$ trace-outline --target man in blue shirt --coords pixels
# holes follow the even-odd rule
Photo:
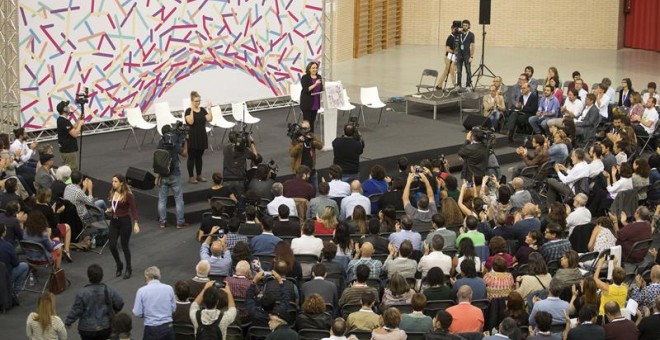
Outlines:
[[[252,250],[254,254],[261,255],[273,255],[275,247],[278,243],[283,240],[278,237],[273,235],[272,231],[272,227],[274,222],[272,217],[266,215],[261,222],[263,231],[262,234],[253,237],[250,245]]]
[[[4,237],[6,233],[6,227],[4,224],[0,224],[0,262],[4,263],[7,271],[9,272],[14,289],[14,293],[17,293],[21,291],[28,276],[29,272],[29,266],[24,262],[19,262],[14,245],[4,240]]]
[[[163,138],[158,142],[158,149],[164,149],[170,152],[171,156],[170,171],[169,176],[157,176],[156,183],[159,187],[158,211],[160,228],[165,228],[166,224],[166,209],[167,200],[170,190],[173,190],[176,209],[177,228],[182,228],[188,225],[184,219],[184,210],[183,193],[181,183],[181,176],[179,156],[187,157],[186,139],[184,134],[173,131],[170,125],[164,125],[161,130]]]
[[[550,85],[546,85],[544,88],[543,97],[539,101],[538,111],[535,116],[530,117],[528,121],[530,125],[533,129],[535,134],[541,134],[548,131],[548,122],[550,119],[557,118],[559,114],[560,104],[557,98],[553,94],[555,89]]]
[[[146,269],[144,273],[146,285],[138,289],[133,310],[133,314],[140,318],[144,318],[144,339],[175,340],[175,336],[172,321],[172,315],[176,309],[176,304],[174,292],[171,286],[161,283],[160,280],[161,276],[158,267],[153,266]]]
[[[212,276],[229,276],[231,271],[232,263],[231,254],[226,245],[226,236],[214,241],[213,240],[214,235],[220,230],[220,226],[213,226],[210,235],[207,236],[200,248],[200,260],[207,260],[210,265],[209,275],[211,279],[217,279]]]
[[[562,283],[557,279],[555,278],[551,280],[548,291],[548,298],[539,301],[535,301],[531,312],[529,315],[529,325],[536,328],[536,321],[534,317],[536,313],[543,311],[548,312],[552,317],[552,326],[561,326],[565,325],[566,321],[565,315],[569,314],[569,303],[560,299],[559,296],[562,291]]]
[[[415,250],[423,251],[423,246],[421,234],[413,231],[412,232],[413,222],[409,216],[403,216],[400,223],[401,225],[401,230],[390,235],[389,238],[390,243],[398,250],[402,242],[406,240],[410,240]]]

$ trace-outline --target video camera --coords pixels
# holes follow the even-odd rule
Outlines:
[[[247,131],[246,128],[247,125],[243,124],[241,131],[234,131],[230,132],[229,136],[229,140],[234,146],[236,150],[240,152],[243,151],[252,144],[251,136],[251,132]]]
[[[271,170],[271,174],[270,178],[274,180],[276,178],[277,172],[279,171],[279,167],[272,158],[267,164],[268,168]]]
[[[353,138],[359,141],[361,139],[361,135],[359,129],[359,116],[349,116],[348,120],[347,125],[351,125],[354,127],[354,131]]]
[[[76,94],[75,103],[82,106],[88,103],[89,103],[89,89],[86,87],[85,87],[83,92]]]
[[[163,146],[168,147],[173,147],[176,141],[184,140],[188,136],[189,126],[180,121],[176,121],[178,122],[170,124],[170,128],[169,132],[164,133],[162,137],[163,141]]]
[[[485,145],[489,149],[493,149],[496,144],[496,136],[493,130],[488,128],[483,128],[476,126],[471,130],[474,140]]]
[[[305,139],[311,139],[311,135],[310,137],[303,129],[300,124],[294,123],[289,123],[287,126],[287,136],[291,138],[292,141],[297,140],[300,136],[305,136]]]

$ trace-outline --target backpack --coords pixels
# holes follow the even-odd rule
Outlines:
[[[219,324],[222,319],[224,313],[221,311],[218,317],[212,324],[208,325],[204,325],[201,320],[201,314],[202,310],[201,309],[196,312],[196,318],[198,326],[195,337],[196,340],[221,340],[223,339],[221,330],[219,328]]]
[[[161,149],[156,149],[153,154],[153,172],[163,177],[166,177],[170,175],[172,158],[171,154],[169,150]]]

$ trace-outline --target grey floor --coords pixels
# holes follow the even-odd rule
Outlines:
[[[194,275],[194,266],[198,258],[198,243],[194,240],[195,228],[177,230],[171,227],[161,231],[154,221],[141,221],[142,231],[131,239],[134,275],[129,281],[114,277],[114,263],[108,250],[101,255],[89,253],[74,253],[74,263],[63,265],[72,286],[57,298],[57,312],[63,319],[72,306],[76,291],[86,284],[85,268],[92,263],[99,263],[106,271],[105,282],[120,292],[125,301],[124,312],[131,312],[136,290],[144,284],[141,273],[148,266],[155,265],[160,266],[164,282],[171,284],[180,279],[186,279]],[[537,77],[545,77],[548,66],[557,66],[562,81],[568,78],[573,70],[580,70],[588,83],[599,81],[604,76],[610,76],[614,84],[619,84],[622,77],[631,77],[635,88],[642,89],[648,81],[660,81],[660,53],[635,50],[606,51],[598,50],[567,50],[488,48],[485,64],[503,77],[506,84],[511,84],[526,65],[533,65],[537,70]],[[360,59],[334,65],[334,78],[342,80],[353,102],[359,102],[359,87],[377,85],[383,98],[414,93],[422,68],[433,68],[442,70],[440,50],[437,46],[400,46],[385,52],[366,56]],[[400,110],[385,113],[387,121],[379,127],[374,125],[376,118],[369,112],[365,158],[376,159],[393,155],[391,149],[380,147],[381,140],[397,139],[402,146],[415,145],[430,147],[449,140],[455,144],[460,143],[464,135],[455,110],[440,110],[439,120],[434,122],[429,119],[431,112],[427,107],[413,107],[412,114],[406,117]],[[87,142],[83,164],[104,175],[110,176],[118,170],[124,171],[126,166],[135,164],[135,158],[141,159],[138,164],[149,164],[150,151],[138,152],[134,145],[129,144],[130,160],[106,162],[100,153],[107,150],[109,143],[113,143],[112,150],[120,149],[126,135],[122,132],[98,138],[92,137]],[[25,339],[25,320],[29,312],[35,309],[36,294],[24,292],[20,295],[21,305],[0,316],[0,339]],[[277,141],[262,141],[263,153],[273,154],[283,170],[289,165],[286,150],[287,141],[283,112],[257,114],[269,120],[268,115],[279,115],[271,123],[262,125],[261,130],[279,129]],[[396,123],[406,120],[423,125],[433,124],[443,128],[443,133],[420,136],[417,129],[400,130]],[[220,165],[221,158],[217,151],[206,156],[209,172]],[[133,339],[142,338],[142,320],[133,317]],[[332,160],[332,153],[326,152],[318,154],[321,166],[328,166]],[[70,330],[69,339],[79,339],[74,325]]]

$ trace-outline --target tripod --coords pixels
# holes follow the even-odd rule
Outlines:
[[[473,78],[476,77],[476,81],[472,82],[475,89],[477,87],[481,78],[485,76],[487,77],[494,78],[495,74],[484,64],[485,46],[485,41],[487,33],[485,29],[485,24],[482,24],[482,43],[481,56],[480,63],[478,67],[472,75]]]

